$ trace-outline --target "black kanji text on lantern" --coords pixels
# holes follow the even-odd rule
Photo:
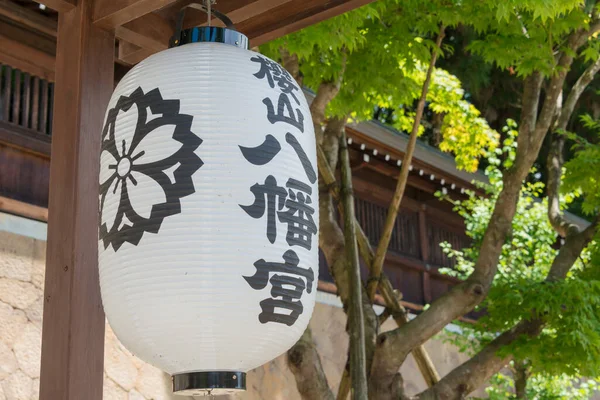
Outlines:
[[[276,214],[279,221],[288,225],[286,239],[289,246],[300,246],[310,251],[312,244],[312,238],[318,231],[313,217],[315,210],[312,204],[312,188],[307,184],[293,178],[288,179],[285,187],[279,186],[274,176],[270,175],[265,180],[264,184],[255,184],[250,189],[255,197],[254,203],[248,206],[240,205],[243,210],[253,218],[258,219],[267,214],[267,226],[266,235],[271,243],[275,242],[277,234]]]
[[[277,221],[287,225],[286,242],[291,247],[298,246],[310,251],[312,247],[312,239],[317,233],[317,226],[314,220],[315,210],[312,199],[312,186],[293,177],[289,177],[285,187],[279,185],[274,175],[268,175],[262,183],[258,182],[251,186],[250,190],[254,196],[253,205],[239,205],[251,218],[259,219],[266,215],[266,236],[270,243],[274,244],[277,238]],[[257,316],[261,323],[275,322],[291,326],[295,323],[304,310],[301,300],[304,291],[311,293],[315,274],[311,268],[306,269],[299,267],[299,258],[295,250],[289,249],[283,255],[284,262],[269,262],[262,259],[255,262],[256,274],[243,277],[254,290],[261,290],[271,284],[270,297],[259,302],[262,312]],[[279,88],[279,94],[277,100],[265,97],[262,101],[266,108],[266,118],[271,124],[284,123],[304,133],[304,115],[296,105],[301,105],[297,93],[301,91],[289,73],[278,64],[257,54],[249,60],[260,65],[259,69],[254,75],[257,79],[265,80],[272,89]],[[245,159],[252,165],[263,166],[272,161],[283,148],[275,136],[267,134],[263,142],[255,147],[239,147]],[[285,137],[287,143],[294,151],[310,183],[316,184],[317,174],[301,144],[291,132],[287,132]]]
[[[266,212],[267,216],[267,230],[266,235],[270,242],[274,243],[276,239],[276,232],[277,230],[275,217],[277,211],[283,208],[287,195],[287,191],[283,188],[277,185],[276,178],[270,175],[265,180],[264,184],[255,184],[250,189],[255,197],[255,202],[251,205],[247,206],[239,205],[247,214],[256,219],[261,218]]]
[[[271,161],[279,152],[281,150],[281,146],[278,140],[272,135],[268,134],[265,138],[264,142],[260,145],[254,148],[239,146],[240,149],[245,159],[254,165],[264,165]]]
[[[288,144],[290,144],[296,153],[310,182],[315,183],[317,179],[316,173],[309,159],[304,150],[296,138],[292,134],[288,132],[286,135],[286,140]]]
[[[273,124],[280,122],[284,122],[294,126],[304,133],[304,117],[301,111],[297,108],[294,110],[288,96],[284,93],[280,93],[276,110],[271,99],[267,98],[263,99],[263,103],[267,106],[267,119]]]
[[[259,316],[259,320],[262,324],[269,322],[281,323],[290,326],[294,324],[303,311],[301,299],[303,292],[311,293],[314,280],[314,271],[310,268],[304,269],[299,266],[300,261],[295,251],[289,250],[283,254],[283,262],[267,262],[263,258],[254,263],[256,270],[255,275],[244,278],[253,289],[258,290],[264,289],[271,282],[271,297],[259,302],[262,310]]]
[[[294,109],[290,100],[290,95],[298,106],[300,102],[295,92],[299,92],[299,87],[295,84],[293,79],[289,73],[282,67],[276,63],[259,55],[251,58],[252,61],[260,64],[260,70],[253,75],[260,79],[266,79],[271,88],[275,88],[275,83],[281,92],[277,101],[277,106],[275,107],[273,100],[267,97],[262,100],[267,108],[267,119],[273,124],[280,122],[287,123],[297,128],[304,133],[304,116],[298,107]]]
[[[268,134],[261,145],[254,147],[249,147],[239,146],[240,149],[245,159],[253,165],[265,165],[271,161],[282,149],[278,140],[272,135]],[[315,183],[317,179],[317,175],[315,170],[306,153],[294,135],[287,131],[286,136],[286,141],[294,150],[304,170],[307,177],[311,183]]]

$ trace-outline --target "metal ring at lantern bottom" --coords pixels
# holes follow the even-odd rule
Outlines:
[[[177,395],[196,396],[207,395],[205,394],[218,395],[232,393],[246,390],[246,373],[242,372],[228,371],[209,371],[205,372],[196,372],[173,375],[172,379],[173,385],[173,393]]]

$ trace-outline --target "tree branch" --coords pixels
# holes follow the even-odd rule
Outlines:
[[[381,334],[378,338],[376,351],[371,370],[370,395],[372,400],[380,400],[395,399],[390,394],[395,390],[393,384],[399,369],[410,352],[415,349],[444,328],[447,324],[458,316],[462,315],[471,310],[483,294],[483,285],[471,281],[467,281],[456,286],[437,300],[427,309],[414,319],[392,331]]]
[[[497,352],[504,347],[512,343],[523,335],[536,336],[541,332],[542,324],[541,320],[529,320],[520,323],[510,330],[505,332],[490,343],[472,358],[446,375],[439,383],[417,396],[418,400],[459,400],[463,399],[501,369],[512,359],[512,355],[508,354],[501,357]]]
[[[589,65],[581,75],[573,86],[563,106],[555,128],[556,129],[566,130],[568,122],[571,118],[572,114],[579,99],[587,87],[593,80],[595,76],[600,70],[600,58],[593,63]]]
[[[441,48],[441,44],[445,34],[445,28],[442,24],[439,31],[436,42],[436,46],[433,50],[423,86],[420,98],[417,105],[414,122],[405,154],[403,158],[403,164],[398,179],[395,191],[388,210],[385,223],[374,258],[367,290],[371,301],[373,300],[377,289],[377,285],[391,238],[397,216],[404,193],[408,179],[409,170],[416,144],[419,129],[425,105],[427,95],[438,53]]]
[[[418,396],[418,400],[459,400],[480,386],[507,364],[513,358],[510,354],[499,356],[498,351],[516,340],[523,335],[534,337],[540,333],[544,325],[543,317],[523,320],[491,342],[472,358],[453,370],[435,385]],[[545,280],[551,282],[563,280],[582,252],[592,239],[600,221],[600,214],[584,231],[572,231],[554,259],[549,272]]]
[[[334,400],[333,394],[329,387],[326,377],[321,364],[320,358],[313,341],[310,328],[307,328],[299,340],[287,353],[287,359],[288,365],[295,378],[298,390],[303,400]]]
[[[347,54],[343,48],[342,61],[342,68],[336,80],[332,81],[324,81],[320,84],[315,97],[310,105],[310,109],[312,117],[314,130],[319,143],[322,139],[322,127],[325,122],[325,111],[328,105],[338,93],[342,83],[345,70]],[[300,70],[299,59],[296,53],[292,54],[284,47],[280,47],[279,51],[284,68],[289,72],[301,88],[303,83],[303,77]]]
[[[596,26],[596,20],[594,20],[589,30],[580,29],[572,33],[567,40],[567,50],[562,52],[559,57],[558,62],[555,68],[555,73],[552,77],[547,88],[544,103],[533,133],[528,139],[531,145],[531,153],[534,153],[533,159],[536,158],[544,138],[548,131],[555,115],[557,100],[563,89],[563,85],[567,74],[573,61],[574,56],[578,50],[596,30],[600,28]]]
[[[342,203],[344,212],[345,245],[349,279],[351,283],[351,291],[349,312],[350,350],[350,376],[352,384],[351,391],[353,400],[367,400],[367,384],[364,318],[362,306],[362,285],[355,227],[354,197],[353,196],[352,176],[345,133],[343,129],[340,140],[341,186]]]
[[[320,142],[321,133],[322,126],[325,121],[325,112],[327,106],[339,92],[345,71],[347,59],[347,54],[344,47],[342,50],[342,67],[336,80],[332,81],[325,81],[321,83],[313,100],[310,107],[315,133],[317,137],[318,142]]]
[[[562,171],[562,167],[564,162],[563,151],[565,138],[560,134],[554,132],[551,136],[551,143],[547,161],[547,170],[548,174],[547,185],[548,209],[548,217],[551,224],[557,233],[564,238],[568,235],[569,223],[560,209],[560,187]]]
[[[600,32],[600,17],[596,17],[592,19],[589,25],[589,28],[585,30],[583,29],[580,30],[577,40],[574,42],[575,46],[575,50],[584,45],[590,37],[599,32]]]
[[[548,205],[548,216],[552,225],[559,235],[566,237],[571,226],[563,214],[560,209],[560,187],[562,172],[562,167],[564,163],[563,153],[565,138],[558,130],[565,130],[580,97],[586,88],[593,80],[596,74],[600,69],[600,58],[593,63],[589,65],[576,82],[569,94],[562,108],[554,128],[555,132],[552,134],[551,145],[547,160],[548,181],[547,185]]]
[[[537,115],[539,107],[539,102],[543,78],[542,74],[536,71],[534,72],[524,80],[522,107],[519,128],[519,137],[529,137],[535,128],[537,121]]]
[[[600,221],[600,213],[593,220],[588,227],[581,231],[577,228],[570,230],[568,235],[565,240],[565,244],[561,248],[553,261],[545,281],[552,282],[564,279],[571,268],[580,255],[582,250],[586,247],[593,238]]]
[[[282,60],[283,67],[289,72],[299,85],[302,88],[302,83],[303,77],[300,71],[299,60],[297,54],[290,54],[288,50],[283,47],[280,47],[279,50]]]

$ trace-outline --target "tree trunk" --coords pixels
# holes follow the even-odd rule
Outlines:
[[[432,125],[432,145],[438,149],[442,140],[442,129],[445,113],[441,113],[433,112]]]
[[[350,281],[348,273],[348,260],[346,255],[345,238],[339,225],[334,198],[329,184],[322,178],[322,172],[326,163],[328,169],[330,165],[337,165],[338,159],[340,137],[343,131],[345,119],[331,119],[323,132],[322,144],[319,148],[319,156],[318,163],[320,175],[319,183],[320,189],[320,247],[324,254],[335,283],[346,314],[350,312],[350,303],[352,294]],[[366,367],[369,371],[373,357],[377,332],[377,317],[364,289],[361,285],[362,295],[362,306],[364,318]]]
[[[340,141],[341,187],[341,193],[344,215],[345,245],[349,279],[351,283],[351,294],[348,318],[350,338],[350,365],[351,391],[353,400],[367,400],[367,386],[364,317],[362,306],[362,293],[363,289],[360,270],[359,257],[356,237],[354,203],[352,177],[345,132],[342,130]]]
[[[521,361],[515,361],[513,371],[515,390],[515,395],[516,399],[521,400],[527,400],[527,393],[526,388],[529,375],[528,367],[526,363]]]
[[[326,377],[322,367],[320,358],[313,341],[310,328],[307,328],[300,339],[287,353],[287,359],[288,365],[295,378],[298,390],[303,400],[334,400],[334,397],[328,385]]]

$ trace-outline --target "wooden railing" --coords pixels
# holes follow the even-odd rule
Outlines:
[[[0,172],[0,209],[13,212],[14,210],[6,204],[12,204],[16,201],[46,209],[48,203],[50,154],[51,150],[52,110],[53,83],[10,66],[0,64]]]
[[[393,286],[402,293],[405,304],[415,312],[419,312],[423,305],[430,303],[444,293],[459,280],[439,272],[440,267],[454,267],[455,261],[444,254],[440,246],[441,242],[449,242],[455,250],[467,247],[471,240],[464,234],[463,227],[457,225],[456,218],[448,218],[430,205],[429,207],[402,207],[396,221],[384,266],[385,271]],[[372,201],[359,197],[355,197],[355,208],[356,216],[364,231],[373,246],[377,245],[385,220],[387,208]],[[326,260],[321,252],[320,259],[320,280],[333,283],[333,279],[328,268]],[[363,264],[361,268],[364,280],[368,278],[367,266]]]
[[[421,236],[419,218],[419,212],[402,208],[396,220],[388,250],[399,255],[423,260],[435,268],[444,267],[454,267],[455,260],[448,257],[442,250],[439,243],[448,242],[456,249],[461,249],[469,245],[469,240],[466,235],[460,234],[429,218],[425,224],[426,234]],[[355,205],[356,216],[371,243],[377,246],[385,221],[387,208],[360,198],[355,198]],[[420,237],[427,237],[428,256],[423,254],[423,247],[420,241]]]
[[[397,218],[389,245],[389,250],[399,254],[421,259],[419,240],[419,230],[418,213],[402,209]],[[379,205],[360,198],[355,198],[355,210],[356,216],[371,243],[374,245],[378,244],[385,221],[387,209]]]
[[[427,225],[427,236],[429,244],[430,253],[429,263],[437,266],[455,268],[456,260],[447,256],[440,247],[440,243],[448,242],[454,249],[462,249],[468,247],[470,244],[470,240],[466,235],[457,233],[439,224],[431,223]]]
[[[48,81],[21,71],[6,65],[0,65],[0,121],[7,122],[46,135],[50,135],[52,128],[52,100],[54,84]]]

